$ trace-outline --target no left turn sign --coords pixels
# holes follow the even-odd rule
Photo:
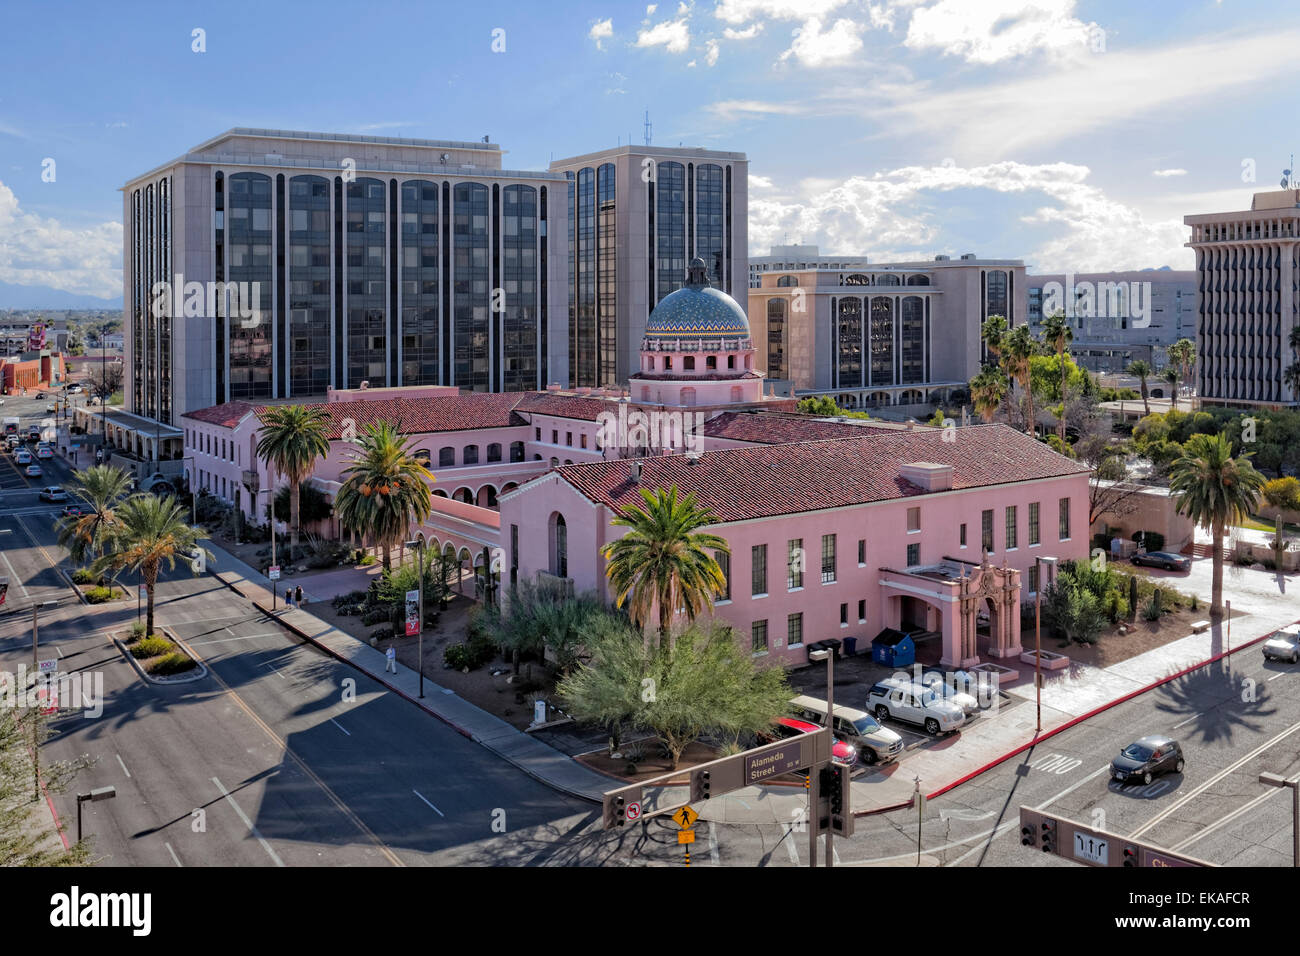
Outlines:
[[[641,814],[641,804],[638,802],[632,802],[627,805],[625,812],[626,817],[630,822],[638,819]]]

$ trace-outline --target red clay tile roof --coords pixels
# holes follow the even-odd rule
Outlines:
[[[890,427],[867,419],[858,424],[829,421],[812,416],[761,411],[756,413],[726,412],[706,421],[703,431],[705,437],[725,439],[761,444],[776,444],[861,436],[871,430],[885,429]],[[896,424],[892,430],[899,430]]]
[[[238,425],[256,407],[251,404],[240,400],[199,409],[184,413],[182,417],[191,419],[228,428],[232,428]]]
[[[923,489],[899,477],[900,464],[921,461],[953,465],[953,490],[1088,473],[1088,467],[1056,453],[1033,438],[1002,424],[968,426],[959,431],[955,441],[945,441],[941,428],[912,431],[871,430],[860,437],[704,452],[693,465],[685,455],[644,458],[640,483],[632,483],[628,460],[560,466],[556,472],[584,496],[615,511],[641,501],[638,490],[676,485],[682,494],[691,492],[722,521],[735,521],[819,510],[928,494]]]
[[[618,406],[614,400],[582,396],[560,395],[544,392],[527,392],[518,406],[518,411],[586,421],[597,421],[600,413],[604,411],[617,412]]]

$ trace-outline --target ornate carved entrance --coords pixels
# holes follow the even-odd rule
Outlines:
[[[970,575],[959,578],[958,648],[944,663],[950,666],[967,667],[979,663],[978,616],[983,607],[989,608],[989,642],[987,653],[992,657],[1013,657],[1021,654],[1020,631],[1020,587],[1019,572],[1006,566],[997,567],[990,564],[986,553],[982,563]],[[946,650],[945,659],[951,653]]]

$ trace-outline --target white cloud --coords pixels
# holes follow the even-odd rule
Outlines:
[[[1153,170],[1152,175],[1159,177],[1166,177],[1183,176],[1187,174],[1187,170],[1180,168],[1170,168],[1166,169]]]
[[[607,19],[593,23],[587,36],[595,42],[597,49],[603,49],[602,41],[607,38],[613,36],[612,17]]]
[[[805,66],[818,67],[840,62],[862,49],[863,43],[859,35],[864,30],[863,26],[848,19],[838,19],[823,32],[821,20],[815,17],[807,20],[793,31],[793,42],[790,48],[779,57],[783,62],[794,56]]]
[[[711,104],[706,108],[721,120],[730,121],[747,114],[770,115],[792,115],[800,112],[801,108],[795,104],[766,102],[757,100],[729,100]]]
[[[1022,224],[1055,226],[1055,235],[1035,249],[990,249],[984,254],[1026,259],[1038,272],[1101,271],[1169,265],[1175,268],[1191,268],[1191,255],[1183,246],[1188,233],[1180,217],[1151,220],[1135,208],[1108,198],[1098,187],[1088,184],[1089,168],[1067,163],[1037,165],[1003,162],[968,168],[952,165],[900,168],[869,177],[857,176],[833,183],[820,180],[802,182],[791,196],[749,199],[750,248],[761,250],[780,242],[783,234],[799,235],[827,251],[868,254],[879,261],[927,258],[945,248],[941,223],[935,222],[930,211],[935,195],[958,189],[1044,197],[1043,205],[1018,219]]]
[[[417,125],[412,121],[383,121],[366,124],[362,124],[355,128],[362,132],[395,128],[409,127]]]
[[[0,181],[0,281],[20,285],[42,285],[68,292],[113,298],[122,294],[122,266],[121,259],[123,232],[121,223],[110,222],[80,229],[65,227],[56,220],[23,211],[14,192]]]
[[[1087,53],[1090,39],[1099,28],[1096,23],[1085,23],[1072,16],[1076,0],[981,0],[977,4],[965,0],[941,0],[937,4],[916,10],[912,15],[905,43],[910,48],[923,50],[936,49],[944,55],[959,56],[972,63],[990,64],[1014,57],[1038,53],[1058,54],[1072,50],[1082,55]]]
[[[685,16],[689,14],[692,8],[685,2],[679,2],[679,6],[677,12],[678,16]]]
[[[714,12],[715,17],[731,24],[742,24],[754,19],[799,20],[822,17],[847,4],[848,0],[719,0]]]
[[[636,46],[642,47],[664,46],[670,53],[683,53],[689,48],[690,36],[686,18],[672,21],[664,21],[652,27],[643,29],[638,32]]]
[[[751,172],[748,176],[748,184],[751,189],[770,189],[773,185],[771,178],[758,175]]]
[[[646,16],[648,17],[653,15],[657,8],[657,4],[649,4],[646,8]]]
[[[725,28],[722,35],[729,40],[738,40],[749,39],[754,37],[763,30],[764,26],[762,23],[755,23],[744,29],[734,29],[730,27]]]
[[[715,39],[709,39],[706,43],[707,50],[706,61],[709,66],[715,65],[719,55],[719,42]]]

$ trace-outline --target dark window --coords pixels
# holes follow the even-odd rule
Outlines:
[[[787,646],[794,646],[801,645],[803,641],[803,617],[802,613],[788,614],[788,627]]]
[[[859,539],[858,544],[858,565],[865,565],[865,539]]]
[[[859,621],[865,621],[866,617],[866,600],[858,600],[858,617]]]
[[[1013,549],[1017,547],[1017,506],[1007,506],[1005,513],[1005,531],[1006,535],[1005,546],[1008,549]]]
[[[487,448],[487,462],[500,462],[502,459],[502,446],[498,443],[490,443]]]
[[[713,554],[722,574],[725,582],[722,591],[717,595],[717,600],[724,601],[731,600],[730,566],[730,556],[728,552],[722,551],[717,551]]]
[[[1039,502],[1031,502],[1028,507],[1029,537],[1028,543],[1032,546],[1040,544],[1039,515]]]
[[[836,549],[836,534],[822,535],[821,542],[821,580],[822,584],[835,582],[837,558]]]
[[[1065,540],[1070,537],[1070,500],[1067,496],[1059,499],[1058,509],[1059,513],[1059,540]]]
[[[478,464],[479,460],[479,449],[477,445],[469,445],[464,448],[463,455],[463,464],[468,465]]]
[[[802,544],[802,539],[790,539],[788,542],[787,589],[801,588],[803,584],[803,575],[805,563],[805,557]]]
[[[983,550],[989,552],[994,550],[993,520],[994,514],[992,509],[982,511],[981,528],[982,533],[981,544]]]
[[[767,594],[767,546],[764,544],[752,546],[751,553],[752,570],[751,575],[751,593],[754,595]]]
[[[520,441],[510,443],[510,462],[520,462],[524,461],[525,451],[524,442]]]
[[[752,651],[756,653],[766,652],[768,648],[768,620],[752,621],[751,630],[751,641]]]
[[[848,607],[847,603],[841,603],[840,608],[840,621],[841,625],[847,625],[848,621]]]
[[[907,547],[907,567],[917,566],[920,562],[919,553],[919,544],[909,544]]]
[[[455,448],[448,446],[440,448],[439,453],[439,467],[450,467],[455,465]]]

